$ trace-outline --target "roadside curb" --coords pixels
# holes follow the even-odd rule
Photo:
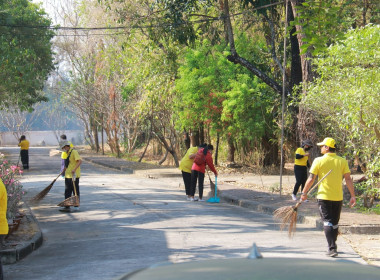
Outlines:
[[[248,200],[241,199],[230,195],[225,195],[221,192],[219,193],[219,197],[229,204],[235,205],[246,208],[252,209],[259,212],[272,215],[276,208],[268,206],[265,206],[259,203]],[[363,225],[359,226],[351,225],[344,225],[339,225],[339,229],[342,234],[380,234],[380,225]],[[297,223],[307,224],[313,226],[319,230],[323,230],[323,223],[320,218],[309,216],[305,216],[298,213],[297,218]],[[213,194],[210,191],[209,196]]]
[[[221,199],[230,204],[236,205],[242,207],[252,209],[261,213],[273,215],[273,212],[277,209],[269,206],[265,206],[259,203],[248,200],[241,199],[229,195],[225,195],[221,192],[219,195]],[[317,218],[298,214],[297,216],[297,220],[299,223],[308,224],[314,226],[319,229],[322,228],[322,225]],[[209,196],[212,195],[210,191]]]
[[[26,218],[32,220],[30,221],[37,226],[38,230],[34,235],[29,241],[25,241],[22,246],[12,249],[0,250],[2,264],[12,264],[24,258],[40,247],[43,243],[43,236],[38,222],[28,205],[24,203],[30,213],[26,214]]]
[[[93,164],[105,167],[112,169],[115,169],[126,173],[127,174],[134,174],[134,170],[132,169],[121,166],[116,166],[112,164],[108,164],[103,162],[101,163],[97,161],[87,157],[83,157],[82,159],[92,163]]]

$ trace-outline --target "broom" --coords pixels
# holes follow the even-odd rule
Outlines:
[[[79,197],[78,196],[76,190],[75,181],[73,177],[72,179],[74,192],[74,196],[72,196],[59,203],[57,206],[65,207],[72,206],[79,207],[80,205]]]
[[[212,196],[214,196],[215,192],[215,185],[213,181],[212,181],[208,171],[207,172],[209,178],[211,191],[212,191]]]
[[[288,233],[289,237],[292,237],[296,230],[297,214],[298,207],[302,204],[302,200],[301,200],[294,206],[287,206],[281,207],[275,210],[274,213],[274,218],[281,221],[280,229],[282,230],[288,226]],[[332,170],[330,170],[327,174],[322,177],[308,192],[309,194],[315,188],[330,174]]]
[[[48,193],[51,189],[54,184],[61,174],[59,174],[50,184],[35,196],[29,201],[34,202],[38,202],[44,198]]]

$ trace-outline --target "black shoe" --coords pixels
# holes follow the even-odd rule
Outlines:
[[[70,212],[71,211],[69,206],[65,206],[67,207],[63,207],[59,209],[59,211],[66,212]]]
[[[330,250],[325,254],[330,257],[334,257],[338,256],[338,253],[336,249],[332,249]]]

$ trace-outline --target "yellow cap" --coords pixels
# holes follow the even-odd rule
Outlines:
[[[327,137],[327,138],[324,139],[323,142],[317,143],[318,146],[327,146],[331,148],[335,148],[335,140],[332,138]]]

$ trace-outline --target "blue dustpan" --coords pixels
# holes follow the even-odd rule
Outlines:
[[[220,198],[218,197],[217,196],[217,176],[215,176],[215,196],[208,199],[207,202],[214,203],[218,203],[220,202]]]

